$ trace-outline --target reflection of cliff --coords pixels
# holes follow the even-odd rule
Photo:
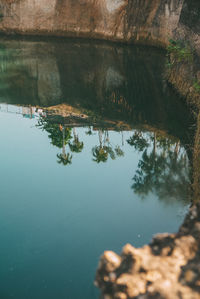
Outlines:
[[[32,103],[40,105],[48,105],[60,102],[61,97],[60,82],[59,74],[54,56],[52,56],[49,48],[45,53],[39,50],[37,43],[15,42],[8,42],[5,47],[0,48],[0,58],[1,64],[0,68],[1,76],[1,87],[0,91],[1,101],[5,101],[9,103],[24,104],[28,104]]]
[[[0,52],[2,85],[0,90],[1,102],[47,106],[57,105],[61,103],[66,103],[76,108],[81,108],[87,111],[91,111],[95,116],[131,122],[136,124],[141,122],[154,126],[159,126],[171,132],[176,128],[179,138],[186,138],[185,133],[187,127],[188,113],[184,106],[163,82],[163,77],[165,58],[162,52],[152,49],[123,47],[104,44],[69,42],[22,42],[5,40],[2,44],[2,48]]]

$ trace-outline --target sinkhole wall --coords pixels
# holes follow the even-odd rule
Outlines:
[[[75,0],[0,0],[0,32],[41,35],[75,36],[93,38],[99,38],[130,42],[138,42],[146,44],[167,45],[169,38],[184,37],[188,38],[196,48],[200,49],[199,26],[200,5],[198,0]]]

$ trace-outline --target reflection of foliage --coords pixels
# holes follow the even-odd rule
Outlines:
[[[73,152],[79,153],[80,152],[81,152],[84,146],[83,142],[80,142],[78,137],[75,137],[73,141],[73,143],[69,143],[70,150]]]
[[[99,146],[95,146],[92,150],[92,151],[94,157],[93,161],[97,162],[98,163],[102,162],[106,162],[108,158],[108,153],[104,147]]]
[[[85,132],[85,134],[91,136],[89,135],[93,135],[91,127],[88,127],[88,131]]]
[[[80,142],[79,139],[78,135],[76,134],[76,130],[74,126],[73,131],[74,138],[72,143],[69,143],[69,145],[71,152],[80,153],[82,150],[84,146],[83,142]]]
[[[143,136],[141,132],[139,132],[135,131],[134,135],[127,140],[128,144],[135,147],[135,149],[141,152],[142,151],[149,146],[149,144],[145,138]]]
[[[146,149],[143,154],[141,159],[138,164],[138,169],[136,172],[136,174],[133,179],[134,183],[132,187],[136,193],[140,194],[141,195],[146,195],[150,192],[154,190],[152,189],[155,188],[158,183],[159,177],[162,173],[164,171],[165,163],[165,157],[161,156],[156,157],[153,152],[149,155],[148,154]]]
[[[187,197],[189,190],[189,174],[187,171],[187,161],[186,156],[182,154],[178,159],[177,156],[173,151],[169,151],[166,157],[162,154],[155,157],[152,152],[149,156],[146,151],[145,151],[138,165],[138,169],[133,179],[134,183],[132,186],[135,192],[141,196],[146,196],[150,192],[155,192],[159,198],[183,199]]]
[[[120,157],[124,156],[124,151],[123,153],[122,149],[118,146],[115,147],[115,152],[118,157]]]
[[[72,137],[71,136],[71,128],[61,128],[61,126],[60,125],[56,123],[52,123],[46,119],[44,119],[40,118],[37,126],[41,128],[49,133],[48,137],[51,139],[51,144],[59,148],[62,148],[63,146],[63,141],[65,145],[66,145]],[[64,134],[64,141],[63,138],[63,132]],[[64,129],[64,133],[63,131]]]
[[[169,150],[171,146],[175,144],[177,141],[174,140],[170,138],[166,138],[166,136],[161,135],[154,133],[154,136],[151,136],[151,141],[156,142],[156,146],[164,151]]]
[[[133,178],[133,183],[132,188],[136,194],[142,197],[146,196],[151,192],[156,193],[159,198],[172,199],[184,199],[188,198],[189,186],[189,174],[188,161],[185,153],[181,152],[180,147],[180,141],[166,136],[159,132],[149,133],[144,134],[137,130],[132,137],[127,140],[128,144],[134,147],[137,151],[142,152],[142,156],[138,164],[138,168]]]
[[[150,192],[156,193],[159,198],[172,199],[176,198],[180,199],[184,199],[188,197],[189,187],[189,177],[188,162],[186,154],[180,153],[180,141],[175,141],[170,139],[154,133],[150,138],[154,145],[152,151],[148,152],[147,148],[143,151],[142,157],[138,164],[138,168],[134,177],[133,178],[133,183],[132,187],[135,193],[143,197],[147,196]]]
[[[164,198],[171,197],[169,198],[183,199],[188,198],[188,194],[190,189],[189,185],[189,175],[186,155],[182,154],[178,159],[176,153],[171,151],[168,156],[166,160],[166,169],[165,173],[163,173],[159,180],[159,184],[157,190],[159,197]]]
[[[100,129],[98,133],[99,133],[99,146],[97,146],[93,147],[92,152],[94,159],[92,160],[98,163],[102,162],[106,162],[108,159],[109,156],[112,160],[114,160],[116,159],[116,155],[119,157],[124,155],[124,153],[120,148],[119,146],[116,146],[114,150],[113,149],[111,144],[109,140],[109,136],[108,131],[104,131]],[[103,139],[103,133],[104,135],[104,142]]]
[[[112,148],[111,146],[104,146],[104,148],[112,160],[115,160],[116,156],[115,158],[115,153]]]
[[[57,154],[58,161],[56,161],[60,164],[63,164],[65,166],[72,163],[72,155],[69,154],[71,153],[66,153],[68,154]]]
[[[60,164],[67,165],[72,163],[72,155],[69,154],[71,153],[66,153],[66,146],[69,142],[72,137],[71,134],[72,129],[71,128],[67,128],[61,125],[62,124],[52,123],[46,119],[40,118],[37,126],[41,128],[49,133],[48,137],[51,139],[51,144],[59,148],[62,148],[62,152],[61,154],[57,154],[58,161],[56,161]]]

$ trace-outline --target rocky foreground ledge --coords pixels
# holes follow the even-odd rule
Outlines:
[[[151,244],[138,249],[128,244],[124,248],[120,256],[111,251],[106,251],[101,258],[96,275],[95,285],[101,289],[103,298],[108,299],[112,298],[117,299],[124,299],[133,298],[144,299],[149,298],[192,299],[200,298],[200,203],[192,206],[182,226],[177,234],[162,234],[156,235]]]

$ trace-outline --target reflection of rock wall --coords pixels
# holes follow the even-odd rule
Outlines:
[[[197,25],[193,23],[188,24],[188,14],[191,10],[191,2],[194,3],[192,7],[193,11],[198,10],[199,5],[197,0],[140,0],[83,0],[40,0],[36,1],[26,0],[0,0],[0,11],[1,15],[0,26],[0,31],[8,33],[14,32],[34,34],[82,36],[102,38],[115,40],[134,41],[139,41],[145,43],[166,44],[169,38],[174,36],[176,29],[181,25],[186,27],[178,31],[182,38],[189,30],[191,34],[196,34],[199,41],[199,31],[196,31]]]
[[[52,48],[45,47],[46,53],[42,51],[43,47],[43,43],[17,42],[4,42],[5,49],[0,50],[1,70],[1,81],[3,86],[0,91],[0,95],[3,101],[10,103],[22,104],[47,105],[52,105],[61,101],[61,95],[60,78],[55,56],[51,54]]]
[[[116,119],[125,119],[133,124],[144,123],[154,126],[162,126],[167,129],[171,135],[175,126],[180,139],[185,138],[188,116],[183,106],[164,84],[162,75],[164,71],[165,57],[162,52],[141,47],[137,48],[118,46],[114,44],[103,44],[84,42],[79,43],[70,41],[52,42],[12,41],[7,40],[1,43],[2,47],[0,51],[1,81],[0,98],[10,104],[28,104],[44,106],[51,106],[66,103],[71,106],[91,111],[96,115]],[[168,119],[176,119],[176,126]]]
[[[38,69],[37,67],[38,75],[38,79],[37,83],[38,91],[38,96],[40,103],[44,106],[53,105],[56,103],[60,103],[62,96],[61,88],[60,83],[60,78],[58,69],[56,61],[54,57],[51,58],[47,57],[46,59],[42,59],[38,64]]]

